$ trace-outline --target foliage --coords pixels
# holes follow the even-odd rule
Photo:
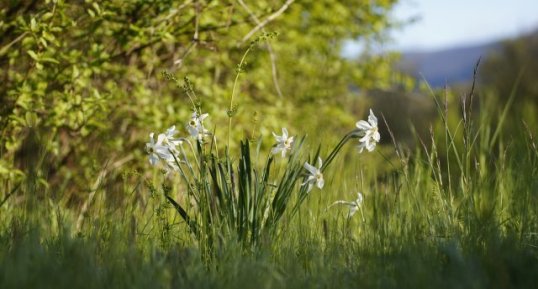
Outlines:
[[[140,159],[139,140],[148,127],[156,127],[185,118],[189,112],[183,104],[186,97],[162,80],[160,73],[165,70],[182,77],[188,75],[216,122],[227,120],[231,87],[235,76],[233,70],[252,41],[265,32],[278,32],[278,39],[261,42],[239,68],[249,75],[241,79],[236,94],[234,135],[257,139],[252,130],[267,136],[276,125],[276,120],[285,117],[300,127],[306,124],[314,128],[320,120],[303,117],[322,108],[323,113],[339,116],[349,98],[348,85],[353,84],[364,88],[388,80],[387,64],[390,59],[373,57],[360,63],[353,63],[339,56],[343,41],[352,38],[366,39],[380,36],[390,24],[387,14],[395,0],[365,1],[257,1],[256,6],[240,1],[160,1],[148,0],[126,1],[101,1],[25,0],[20,1],[3,1],[0,5],[0,82],[0,173],[5,191],[13,188],[31,167],[35,172],[41,192],[49,184],[57,188],[56,193],[76,204],[87,197],[81,187],[94,181],[104,170],[112,178],[121,178],[117,169]],[[350,124],[353,119],[336,117],[330,124],[336,127],[343,122]],[[30,152],[39,152],[39,157],[29,158]]]

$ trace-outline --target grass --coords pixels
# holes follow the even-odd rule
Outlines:
[[[56,200],[53,196],[33,193],[31,184],[24,187],[0,206],[0,288],[534,288],[538,282],[538,153],[531,129],[508,129],[521,127],[519,121],[484,105],[480,115],[457,118],[438,104],[442,121],[429,140],[423,140],[423,146],[410,153],[387,145],[372,155],[360,156],[349,146],[333,161],[333,170],[326,173],[326,187],[322,190],[313,190],[294,219],[282,219],[279,229],[263,236],[256,246],[247,246],[228,236],[222,234],[208,255],[163,194],[159,181],[144,179],[138,174],[118,181],[121,195],[114,198],[104,187],[97,189],[85,212]],[[327,207],[337,199],[353,200],[360,189],[365,197],[360,212],[348,220],[346,207]],[[380,159],[389,170],[368,163],[368,159]]]

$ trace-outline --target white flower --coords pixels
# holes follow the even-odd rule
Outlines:
[[[282,136],[278,136],[273,131],[273,136],[274,136],[277,142],[276,146],[273,147],[271,151],[272,154],[276,154],[280,152],[283,158],[285,157],[287,151],[291,151],[291,146],[294,140],[294,136],[288,137],[288,132],[286,128],[282,128]]]
[[[198,114],[197,112],[193,112],[191,116],[191,119],[187,125],[187,131],[188,129],[190,135],[195,138],[201,141],[205,135],[209,135],[209,131],[203,127],[203,120],[208,117],[207,113],[199,115]]]
[[[341,200],[335,202],[330,206],[328,207],[331,207],[335,205],[345,205],[349,206],[348,218],[352,217],[359,209],[361,206],[363,202],[363,198],[364,200],[362,193],[358,192],[357,194],[357,198],[356,200],[351,202],[347,201]]]
[[[370,108],[370,113],[368,117],[368,122],[361,120],[356,123],[357,128],[364,134],[359,140],[360,143],[358,147],[361,154],[365,147],[369,152],[374,150],[376,145],[380,140],[380,135],[378,129],[378,121]]]
[[[176,128],[177,127],[173,126],[167,129],[166,133],[162,133],[157,136],[157,140],[155,142],[154,133],[150,133],[150,141],[146,145],[146,149],[149,154],[149,158],[150,164],[155,165],[162,161],[164,162],[166,166],[165,169],[168,174],[171,170],[178,171],[179,169],[177,162],[180,162],[179,157],[179,152],[177,146],[183,143],[184,138],[175,138],[174,136],[177,132]]]
[[[322,161],[320,157],[318,157],[318,168],[315,167],[307,162],[305,162],[304,167],[305,169],[309,171],[310,174],[307,179],[302,185],[308,184],[308,188],[307,191],[309,192],[312,188],[314,184],[315,183],[318,188],[322,189],[324,185],[323,173],[322,175],[321,169],[322,165]]]
[[[150,142],[146,143],[146,149],[149,154],[149,160],[152,165],[156,165],[161,159],[167,161],[173,160],[173,157],[167,145],[163,145],[163,142],[166,137],[166,134],[159,134],[156,143],[154,137],[154,133],[150,133]]]
[[[175,125],[169,128],[168,128],[165,134],[163,134],[164,136],[162,142],[163,145],[168,147],[172,152],[177,153],[177,149],[176,148],[177,146],[182,144],[184,140],[184,138],[175,138],[174,136],[178,131],[177,132],[176,127]]]

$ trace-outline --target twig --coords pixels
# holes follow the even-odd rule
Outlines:
[[[196,15],[195,16],[195,31],[193,37],[193,41],[198,41],[199,37],[199,27],[200,9],[200,4],[197,2],[196,2],[194,7]]]
[[[15,193],[19,188],[21,184],[20,183],[16,185],[15,188],[12,189],[10,193],[6,195],[2,201],[0,202],[0,206],[1,208],[3,204],[7,202],[7,201],[11,196],[15,194]]]
[[[241,42],[241,44],[242,44],[247,41],[250,37],[261,29],[269,23],[281,15],[295,0],[287,0],[279,10],[269,16],[255,27],[248,33],[244,36]]]
[[[23,33],[15,39],[0,49],[0,57],[1,57],[6,54],[11,46],[12,46],[23,39],[28,33],[29,32],[25,32]]]
[[[273,82],[278,95],[282,98],[283,97],[278,81],[278,79],[276,61],[276,55],[273,49],[271,44],[267,41],[267,46],[269,53],[271,61],[272,73]],[[246,10],[257,25],[261,25],[261,23],[262,23],[249,7],[245,4],[243,0],[238,0],[239,4]],[[265,32],[265,30],[262,26],[261,30]]]
[[[178,65],[178,67],[181,67],[183,63],[183,61],[192,51],[197,45],[198,42],[195,40],[191,41],[191,42],[186,50],[181,57],[174,61],[174,65]]]

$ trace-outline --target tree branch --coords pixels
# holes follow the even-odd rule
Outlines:
[[[262,22],[257,25],[257,26],[244,36],[240,44],[240,45],[247,41],[250,37],[261,29],[265,26],[270,22],[274,20],[286,11],[287,9],[295,0],[287,0],[281,8],[277,11],[269,16]]]

